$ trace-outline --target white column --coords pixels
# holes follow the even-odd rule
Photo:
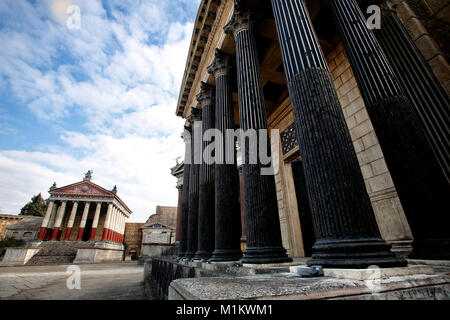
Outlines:
[[[111,218],[113,207],[113,203],[109,203],[104,223],[103,230],[102,240],[106,240],[107,232],[106,228],[107,229],[109,229],[109,226]]]
[[[54,204],[54,200],[50,201],[45,215],[42,223],[41,226],[42,227],[46,228],[48,226],[52,212]]]
[[[92,225],[92,228],[97,228],[100,215],[101,208],[102,202],[97,202],[96,210],[95,213]]]
[[[85,204],[83,213],[82,218],[80,224],[80,228],[82,228],[84,229],[85,227],[88,215],[90,206],[90,202],[86,202]]]
[[[56,228],[60,228],[61,226],[62,221],[64,213],[65,213],[65,209],[67,204],[67,201],[62,201],[62,203],[58,210],[58,211],[55,222],[54,227]]]
[[[56,215],[59,207],[55,202],[55,205],[53,206],[51,215],[49,221],[48,228],[53,228],[55,222],[56,216]]]
[[[114,211],[113,217],[113,221],[111,229],[115,232],[117,231],[116,225],[117,225],[118,210],[117,206]],[[115,234],[114,232],[112,240],[113,238],[114,240]]]
[[[67,227],[70,228],[72,228],[73,227],[76,216],[76,214],[78,206],[78,201],[74,201],[73,205],[69,219]]]

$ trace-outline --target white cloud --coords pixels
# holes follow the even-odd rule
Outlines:
[[[73,1],[82,8],[82,30],[68,30],[62,22],[49,18],[49,6],[42,3],[33,6],[28,2],[14,0],[9,6],[2,1],[0,5],[0,17],[17,16],[3,21],[5,27],[0,30],[0,42],[7,50],[0,51],[0,80],[6,84],[17,101],[27,106],[37,118],[62,127],[76,115],[85,117],[79,128],[61,132],[59,137],[53,137],[63,143],[54,144],[50,141],[43,141],[38,151],[21,149],[0,151],[0,178],[3,183],[0,192],[0,209],[5,213],[17,213],[33,194],[41,191],[45,197],[49,186],[55,181],[60,186],[78,181],[89,168],[94,170],[94,181],[108,189],[118,185],[120,196],[134,212],[133,221],[145,221],[157,205],[176,205],[177,197],[174,178],[169,173],[176,157],[182,155],[184,149],[180,135],[184,121],[175,116],[176,100],[182,77],[193,26],[192,22],[177,21],[173,17],[176,3],[156,1],[127,2],[126,11],[116,10],[112,12],[114,19],[109,19],[100,1],[87,0]],[[123,5],[122,2],[110,1],[111,5]],[[193,1],[188,4],[196,6],[199,1]],[[7,132],[19,128],[9,128]]]

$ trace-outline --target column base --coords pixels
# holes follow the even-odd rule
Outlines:
[[[211,258],[212,254],[211,252],[207,251],[197,251],[193,260],[207,260]]]
[[[409,258],[414,259],[419,259],[442,260],[450,260],[450,239],[427,239],[425,240],[415,240],[413,243],[413,250],[409,257]]]
[[[242,251],[240,250],[235,250],[217,249],[219,250],[215,250],[212,254],[212,257],[208,261],[215,262],[238,261],[242,258]]]
[[[186,252],[183,258],[188,260],[192,260],[195,256],[196,253],[194,252]]]
[[[408,265],[405,259],[397,257],[390,251],[390,245],[386,244],[383,240],[377,239],[365,239],[363,240],[348,240],[323,242],[314,244],[312,258],[306,262],[308,266],[319,265],[325,268],[366,268],[375,265],[381,268],[392,267],[404,267]]]
[[[252,264],[280,263],[285,262],[292,262],[291,258],[287,256],[287,251],[282,247],[247,247],[244,253],[242,260],[243,263]]]

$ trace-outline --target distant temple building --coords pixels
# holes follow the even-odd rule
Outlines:
[[[111,190],[107,190],[91,181],[92,176],[92,172],[88,171],[83,180],[79,182],[63,187],[56,187],[56,182],[49,190],[50,195],[48,208],[40,229],[39,238],[41,240],[98,241],[109,241],[122,244],[126,218],[129,218],[132,212],[118,196],[116,186]]]
[[[55,182],[49,191],[50,195],[48,202],[48,207],[45,215],[41,222],[37,242],[30,248],[8,250],[2,264],[25,264],[33,257],[33,263],[39,263],[39,255],[46,255],[41,261],[61,261],[54,257],[50,259],[48,255],[68,255],[67,262],[82,263],[91,263],[123,260],[124,254],[124,239],[125,225],[132,212],[118,195],[116,185],[112,190],[108,190],[92,182],[92,170],[85,174],[84,180],[62,187],[57,187]]]

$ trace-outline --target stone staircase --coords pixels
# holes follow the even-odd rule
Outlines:
[[[31,258],[25,265],[46,265],[65,264],[69,264],[73,262],[76,256],[78,249],[83,248],[90,248],[94,247],[95,242],[91,241],[87,242],[75,241],[47,241],[39,244],[38,248],[41,250]]]

